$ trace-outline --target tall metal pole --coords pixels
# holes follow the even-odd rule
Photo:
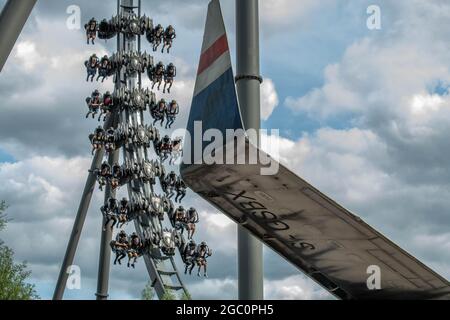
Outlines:
[[[61,300],[63,297],[68,277],[67,269],[72,265],[81,234],[94,190],[96,182],[96,175],[93,171],[101,165],[104,155],[104,149],[102,148],[96,152],[91,165],[91,169],[88,176],[82,196],[74,223],[72,231],[63,261],[58,278],[53,297],[53,300]],[[112,124],[113,117],[109,116],[105,125],[105,128],[109,128]]]
[[[102,222],[102,229],[100,247],[97,286],[96,300],[106,300],[108,299],[110,267],[111,253],[110,247],[109,245],[112,239],[113,231],[108,225],[105,229],[106,219],[104,216]],[[109,155],[108,162],[111,168],[118,163],[119,157],[119,150],[116,150]],[[116,192],[112,189],[110,184],[108,184],[105,189],[104,201],[107,202],[110,197],[116,197]],[[122,87],[120,71],[116,76],[115,89],[118,90]],[[120,32],[117,35],[117,51],[120,52],[123,47]],[[114,112],[114,128],[117,127],[119,120],[119,112]],[[117,15],[119,16],[121,9],[121,0],[117,0]]]
[[[112,239],[113,231],[109,224],[105,227],[104,227],[107,221],[105,217],[103,217],[102,222],[102,229],[100,246],[99,261],[98,275],[97,282],[97,287],[96,300],[107,300],[108,296],[109,284],[110,264],[111,256],[111,250],[109,245]],[[116,150],[109,155],[108,162],[111,168],[118,163],[119,157],[119,150]],[[107,202],[110,197],[115,198],[116,194],[115,190],[112,190],[111,184],[107,184],[105,191],[104,201]],[[115,117],[115,123],[114,127],[117,127],[118,118],[118,114],[116,112]]]
[[[32,10],[37,0],[9,0],[5,5],[0,15],[0,73],[7,60]]]
[[[236,0],[236,33],[237,55],[237,71],[236,82],[238,96],[245,130],[254,129],[259,131],[260,127],[260,85],[262,81],[260,74],[259,39],[259,15],[258,0]],[[264,298],[263,289],[263,274],[262,243],[245,230],[245,228],[238,226],[238,296],[240,300],[261,300]],[[259,141],[254,141],[255,144],[259,144]]]

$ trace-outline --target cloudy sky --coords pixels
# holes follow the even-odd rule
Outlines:
[[[448,279],[450,275],[450,171],[447,166],[450,150],[450,42],[450,2],[443,0],[354,1],[334,0],[261,0],[261,29],[262,73],[265,79],[262,91],[262,115],[264,128],[281,130],[281,159],[290,168]],[[114,51],[114,41],[86,46],[83,30],[69,30],[66,26],[68,5],[79,5],[82,25],[93,16],[98,18],[109,17],[114,13],[115,1],[39,0],[0,77],[0,198],[8,202],[11,221],[1,238],[14,249],[18,260],[27,260],[33,273],[32,278],[43,300],[51,297],[91,159],[87,135],[97,125],[96,121],[86,120],[84,99],[95,88],[104,91],[112,88],[111,79],[102,85],[86,83],[83,63],[92,53],[105,54]],[[157,59],[176,62],[180,74],[170,97],[179,100],[183,114],[176,125],[183,128],[189,111],[206,13],[207,0],[154,0],[144,1],[144,12],[163,25],[172,24],[176,27],[178,36],[171,55],[156,54]],[[194,298],[220,299],[237,297],[236,266],[236,228],[231,221],[191,193],[184,206],[196,206],[202,215],[197,239],[206,239],[215,252],[210,259],[210,279],[184,278]],[[270,250],[265,250],[265,294],[268,299],[329,299],[331,296]],[[92,299],[95,292],[101,218],[100,212],[101,194],[97,192],[91,207],[75,262],[82,270],[82,290],[66,291],[66,299]],[[141,260],[135,271],[113,266],[111,273],[111,299],[137,299],[148,278]],[[234,1],[222,0],[222,4],[231,45],[234,53]],[[382,30],[369,30],[366,24],[368,6],[373,4],[381,8]]]

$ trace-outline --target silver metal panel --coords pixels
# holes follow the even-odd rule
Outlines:
[[[343,299],[450,299],[450,287],[449,282],[410,255],[356,216],[332,200],[308,183],[281,165],[278,174],[271,176],[260,176],[261,165],[227,165],[195,165],[182,167],[182,175],[189,187],[246,229],[337,297]],[[381,270],[381,290],[369,290],[367,286],[367,268],[372,265],[378,265]],[[247,142],[245,153],[255,147]]]

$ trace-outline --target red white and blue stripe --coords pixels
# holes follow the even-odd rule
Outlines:
[[[187,129],[193,136],[194,121],[202,121],[203,132],[209,129],[213,128],[221,130],[225,137],[226,129],[237,129],[242,128],[242,123],[237,98],[228,42],[219,0],[212,0],[209,5],[205,31],[195,87]]]

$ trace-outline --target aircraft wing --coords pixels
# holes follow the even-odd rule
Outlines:
[[[343,299],[450,299],[450,286],[448,281],[433,271],[354,215],[282,165],[276,175],[261,175],[261,169],[266,168],[264,164],[206,164],[201,161],[203,156],[198,151],[205,151],[206,145],[203,141],[200,146],[187,143],[188,155],[194,164],[190,164],[185,157],[181,170],[182,177],[190,188],[237,223],[241,225],[263,242],[337,297]],[[209,129],[216,128],[225,135],[225,130],[243,128],[235,88],[230,56],[219,1],[213,0],[209,6],[201,58],[188,126],[188,130],[193,136],[197,120],[202,122],[201,134]],[[246,135],[241,135],[244,143],[224,139],[222,145],[215,150],[214,156],[225,159],[224,153],[231,149],[237,154],[256,154],[267,155],[247,140]],[[371,273],[380,271],[380,288],[375,288]]]

